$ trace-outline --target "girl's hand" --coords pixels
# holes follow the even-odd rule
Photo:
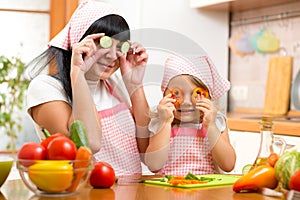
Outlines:
[[[142,83],[144,77],[145,69],[148,59],[148,53],[147,55],[146,50],[141,44],[134,42],[132,43],[131,44],[131,48],[127,54],[125,55],[120,52],[117,52],[118,55],[120,59],[120,67],[121,73],[123,77],[124,82],[127,87],[140,86]]]
[[[75,43],[72,47],[71,68],[76,67],[80,68],[83,72],[87,72],[90,68],[101,55],[102,55],[99,47],[98,46],[97,48],[98,44],[94,42],[99,40],[103,35],[104,37],[104,33],[100,33],[98,34],[94,34],[86,36],[83,40],[78,43]]]
[[[175,109],[174,102],[176,101],[173,97],[172,99],[172,94],[169,94],[164,97],[163,98],[159,103],[158,108],[157,106],[158,113],[160,120],[160,122],[172,122],[174,118],[174,113]]]
[[[213,102],[209,99],[204,97],[204,95],[202,95],[198,94],[196,100],[196,109],[200,111],[201,114],[200,114],[203,119],[202,120],[205,126],[208,127],[211,122],[215,122],[217,111],[217,110]]]

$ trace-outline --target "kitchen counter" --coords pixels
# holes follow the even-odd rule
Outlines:
[[[259,123],[263,114],[261,110],[253,109],[246,109],[240,108],[235,111],[236,112],[231,112],[227,113],[228,122],[228,126],[230,130],[235,131],[260,132],[260,128]],[[274,134],[277,134],[291,136],[299,136],[300,138],[300,112],[298,111],[289,111],[287,115],[283,116],[274,116],[273,122],[274,124]]]
[[[26,200],[56,199],[73,200],[79,200],[83,199],[90,200],[96,199],[99,200],[103,199],[108,200],[134,200],[155,199],[174,200],[178,199],[183,200],[198,199],[231,200],[243,200],[247,199],[260,200],[277,200],[280,198],[265,196],[261,194],[257,193],[236,193],[232,190],[232,186],[214,187],[205,188],[199,189],[183,189],[171,187],[160,186],[152,185],[141,183],[122,185],[116,184],[110,188],[106,189],[94,189],[89,186],[82,188],[76,195],[62,198],[58,198],[42,197],[34,196],[34,194],[27,189],[21,179],[17,179],[15,180],[9,180],[1,187],[0,200],[21,200],[19,199]]]

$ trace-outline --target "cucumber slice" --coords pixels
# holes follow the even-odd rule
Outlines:
[[[99,43],[102,48],[110,48],[112,46],[113,42],[111,37],[107,36],[103,36],[102,38],[101,36]]]
[[[128,50],[129,52],[130,47],[130,43],[126,41],[127,42],[122,42],[120,49],[121,53],[126,54],[127,54]]]
[[[242,174],[244,175],[248,173],[253,165],[252,164],[248,164],[244,166],[242,170]]]

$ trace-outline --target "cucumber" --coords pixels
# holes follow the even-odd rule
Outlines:
[[[130,47],[130,43],[126,41],[127,42],[122,42],[120,49],[121,53],[125,54],[129,51]]]
[[[104,36],[100,38],[99,43],[102,48],[110,48],[112,46],[113,42],[111,37],[107,36]]]
[[[76,120],[71,124],[70,131],[70,138],[75,144],[77,148],[77,149],[81,146],[89,147],[88,141],[86,133],[86,130],[82,121],[78,120]]]

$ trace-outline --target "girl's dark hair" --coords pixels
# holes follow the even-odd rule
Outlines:
[[[57,72],[50,75],[56,78],[62,82],[64,89],[66,93],[72,102],[72,93],[70,75],[70,66],[71,62],[72,50],[66,50],[59,48],[51,46],[45,51],[29,63],[26,68],[26,75],[32,79],[41,73],[47,67],[51,68],[55,68]],[[125,19],[121,16],[114,14],[110,14],[96,20],[88,29],[85,33],[80,40],[84,39],[88,35],[98,33],[105,33],[105,35],[112,37],[120,41],[125,41],[130,39],[129,27]]]

